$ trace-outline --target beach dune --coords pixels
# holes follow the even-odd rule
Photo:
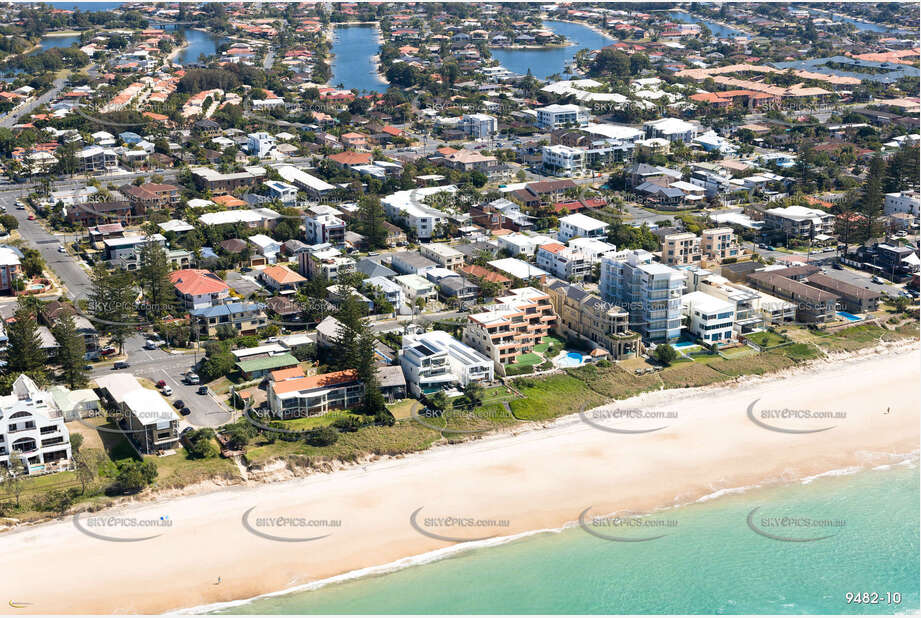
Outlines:
[[[87,535],[76,527],[72,518],[0,535],[0,545],[6,564],[4,583],[11,600],[33,604],[15,613],[152,613],[247,598],[453,545],[437,536],[472,539],[562,526],[591,506],[593,514],[646,510],[692,501],[720,490],[797,479],[835,469],[884,462],[890,454],[917,452],[919,441],[919,350],[907,352],[819,365],[796,374],[706,390],[658,392],[617,403],[615,407],[676,412],[658,432],[631,434],[606,432],[573,415],[544,428],[484,438],[411,456],[275,484],[238,488],[153,503],[142,503],[104,513],[140,519],[169,518],[170,527],[122,530],[119,534],[161,536],[138,542],[112,542]],[[832,417],[808,420],[754,415],[757,421],[793,432],[768,429],[750,419],[748,409],[757,400],[753,409],[832,411]],[[306,541],[274,540],[266,536],[322,539]]]

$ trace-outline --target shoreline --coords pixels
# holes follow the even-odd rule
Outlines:
[[[8,551],[24,556],[11,582],[24,601],[41,600],[27,611],[37,613],[159,612],[240,602],[297,588],[394,563],[410,563],[436,551],[440,555],[472,546],[433,540],[414,531],[407,522],[413,508],[425,507],[427,513],[506,518],[512,523],[495,536],[514,537],[563,527],[589,504],[598,512],[654,511],[743,488],[810,477],[846,468],[892,463],[887,457],[918,451],[917,347],[877,354],[865,354],[721,386],[651,392],[607,405],[681,410],[681,417],[668,429],[642,437],[618,435],[594,429],[574,415],[456,445],[437,446],[420,453],[256,487],[237,487],[194,496],[125,505],[108,512],[134,516],[167,514],[177,525],[156,542],[106,543],[83,536],[67,520],[28,527],[0,536]],[[260,511],[343,519],[343,530],[313,544],[277,543],[241,532],[240,515],[254,505]],[[848,418],[832,431],[792,436],[758,429],[745,416],[744,408],[754,399],[817,410],[847,409]],[[156,596],[136,587],[146,576],[137,552],[173,571],[187,573],[189,577],[162,579]],[[52,559],[72,575],[59,584],[55,598],[46,598],[38,575]],[[892,392],[893,415],[881,416],[879,392]],[[118,592],[103,599],[86,598],[86,588],[95,586]],[[251,557],[263,558],[258,574],[249,571]],[[212,586],[215,576],[221,575],[226,586]],[[104,568],[111,564],[123,565],[116,573]],[[787,449],[792,438],[801,447]]]
[[[562,533],[579,526],[577,519],[564,523],[556,528],[538,529],[503,537],[498,537],[484,541],[458,544],[423,554],[399,559],[389,563],[365,568],[302,584],[286,589],[266,593],[249,598],[178,609],[174,612],[183,615],[200,615],[250,604],[262,600],[313,591],[335,584],[398,572],[407,568],[422,566],[475,550],[504,545],[538,535]],[[753,485],[722,489],[688,502],[662,506],[643,513],[630,513],[634,515],[651,515],[713,501],[726,496],[743,494],[747,492],[799,484],[805,485],[821,478],[847,476],[878,469],[919,463],[919,452],[889,455],[899,461],[879,466],[869,464],[862,467],[852,466],[825,471],[795,479],[769,481]],[[599,515],[608,518],[617,515],[617,511]]]

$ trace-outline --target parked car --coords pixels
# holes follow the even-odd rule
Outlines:
[[[28,220],[33,221],[36,219],[35,215],[30,214],[27,218]]]
[[[117,370],[129,368],[130,366],[131,365],[127,362],[129,361],[121,360],[123,361],[116,361],[113,366],[113,370]]]
[[[881,277],[874,275],[871,279],[872,282],[878,284],[885,284],[886,282]]]
[[[183,400],[177,400],[172,404],[178,409],[182,409],[185,405]]]
[[[843,266],[838,262],[836,262],[832,264],[832,266],[833,268],[839,270],[843,270]]]
[[[199,376],[193,372],[191,372],[185,375],[185,381],[190,385],[195,385],[199,384],[200,380]]]
[[[144,349],[151,350],[157,349],[157,348],[156,344],[152,341],[153,340],[147,339],[144,345]]]
[[[164,386],[162,390],[162,394],[165,396],[171,396],[173,393],[171,387],[167,385],[168,386]]]
[[[66,249],[63,246],[59,246],[56,250],[60,253],[66,253]]]
[[[186,416],[190,414],[191,412],[190,408],[186,407],[183,407],[180,411],[181,415]]]
[[[161,379],[156,383],[157,388],[162,388],[166,386],[166,381]]]
[[[208,393],[208,388],[206,385],[202,385],[198,388],[197,393],[200,395],[207,395]]]

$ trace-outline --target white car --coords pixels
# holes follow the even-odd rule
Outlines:
[[[170,386],[167,385],[162,388],[162,394],[165,396],[170,396],[174,393],[173,392]]]
[[[63,246],[59,246],[56,250],[60,253],[66,253],[66,249]]]

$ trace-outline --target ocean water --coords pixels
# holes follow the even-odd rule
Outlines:
[[[659,512],[651,517],[670,524],[654,533],[663,537],[639,543],[598,539],[577,526],[554,532],[543,532],[498,545],[451,554],[447,558],[378,575],[362,577],[211,610],[215,613],[302,614],[421,613],[629,613],[876,614],[917,613],[919,606],[919,474],[916,457],[896,464],[853,473],[829,474],[786,485],[722,493],[704,501]],[[880,594],[880,604],[848,604],[847,593]],[[614,535],[649,538],[649,532],[633,530]],[[782,539],[802,539],[798,542],[776,540],[754,532],[748,523],[758,530]],[[886,603],[886,593],[900,593],[901,603]],[[784,516],[789,522],[771,527]],[[805,518],[822,524],[805,525]]]
[[[514,73],[525,75],[530,68],[533,76],[539,79],[546,79],[550,76],[558,73],[562,75],[566,70],[566,66],[575,56],[580,49],[598,50],[615,42],[613,38],[599,33],[585,26],[576,23],[548,20],[543,22],[543,26],[568,39],[572,44],[565,47],[555,47],[535,49],[490,49],[491,56],[503,67]]]

